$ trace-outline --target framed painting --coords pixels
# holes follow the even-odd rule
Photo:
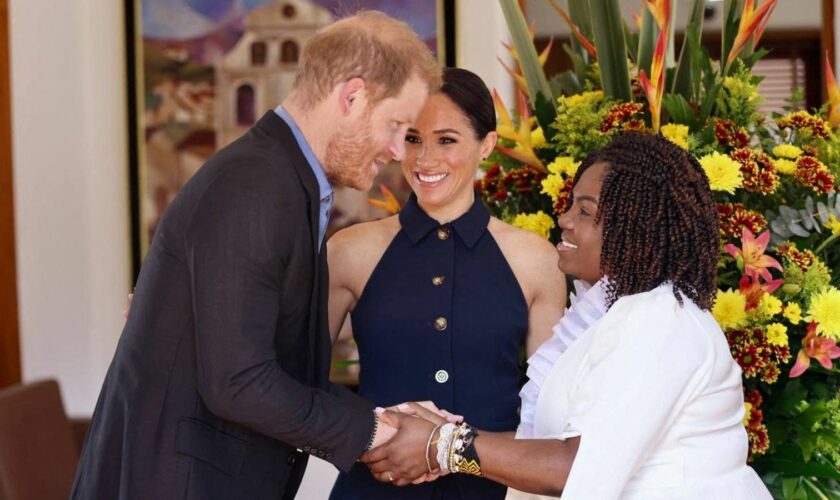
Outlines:
[[[131,198],[133,240],[132,251],[135,277],[162,214],[179,190],[215,151],[243,134],[262,113],[277,106],[290,91],[302,45],[317,29],[360,9],[376,9],[409,23],[437,54],[442,64],[454,65],[454,0],[126,0],[129,93]],[[385,216],[386,212],[367,203],[368,197],[379,195],[338,188],[330,229],[334,230],[357,222]],[[407,188],[397,167],[393,165],[383,171],[376,183],[385,185],[400,199],[407,197]]]

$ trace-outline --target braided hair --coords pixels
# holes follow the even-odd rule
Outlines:
[[[596,223],[602,223],[603,237],[600,272],[609,277],[606,291],[609,307],[621,297],[651,290],[666,282],[672,282],[677,300],[682,304],[682,296],[688,297],[704,310],[712,308],[716,291],[717,265],[720,245],[717,212],[707,177],[696,159],[681,148],[660,136],[635,132],[626,132],[616,136],[610,144],[589,156],[580,166],[574,179],[575,185],[584,172],[595,163],[606,163],[607,167],[600,194]],[[567,203],[567,211],[574,201],[571,197]]]

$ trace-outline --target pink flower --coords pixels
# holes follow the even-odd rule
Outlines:
[[[760,276],[767,282],[772,282],[772,276],[768,268],[773,267],[781,271],[783,270],[781,264],[775,259],[765,254],[770,238],[770,232],[766,231],[756,238],[748,228],[744,228],[742,235],[742,248],[739,248],[732,244],[727,244],[724,249],[737,261],[738,267],[748,275],[755,277]]]
[[[796,362],[792,368],[790,374],[791,378],[798,377],[808,369],[812,358],[816,360],[826,369],[830,370],[832,367],[832,360],[840,357],[840,349],[833,340],[816,334],[817,322],[811,322],[806,329],[806,335],[802,342],[803,348],[799,351]]]

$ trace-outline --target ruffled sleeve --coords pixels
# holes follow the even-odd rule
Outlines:
[[[553,335],[539,347],[535,353],[528,359],[527,375],[529,380],[520,391],[521,405],[520,416],[521,420],[518,432],[519,438],[532,438],[535,407],[541,388],[548,373],[559,358],[571,344],[603,316],[606,310],[606,298],[603,279],[591,287],[582,281],[574,281],[575,293],[570,296],[571,304],[560,321],[553,328]]]

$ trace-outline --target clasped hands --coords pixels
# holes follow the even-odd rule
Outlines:
[[[376,479],[402,486],[409,484],[416,484],[437,479],[441,474],[436,457],[436,446],[432,443],[437,437],[440,426],[449,422],[455,423],[463,421],[463,417],[438,409],[431,401],[406,403],[378,411],[379,420],[396,429],[396,433],[384,444],[367,452],[359,460],[367,465]]]

